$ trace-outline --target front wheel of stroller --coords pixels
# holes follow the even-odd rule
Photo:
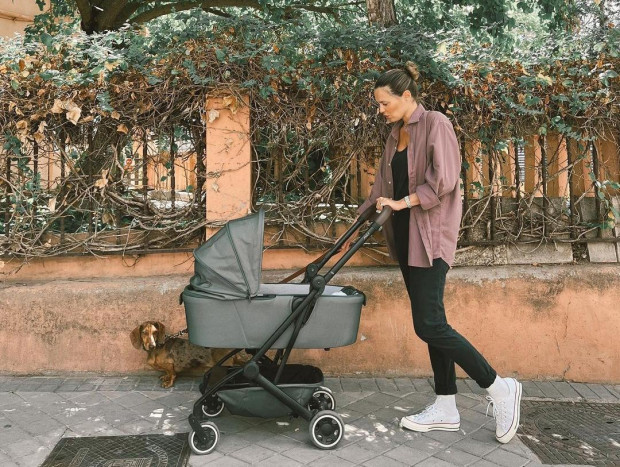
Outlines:
[[[321,387],[314,391],[310,400],[307,405],[308,410],[315,410],[319,411],[328,410],[335,410],[336,406],[335,399],[332,392],[329,388],[325,387]]]
[[[326,450],[335,448],[342,438],[344,431],[344,424],[340,415],[335,412],[329,410],[325,410],[317,413],[310,422],[309,429],[310,434],[313,444],[319,448]]]
[[[206,442],[199,439],[194,430],[190,431],[188,436],[188,440],[191,450],[198,455],[203,455],[211,453],[215,449],[220,437],[220,432],[216,425],[212,422],[201,422],[201,427],[205,432],[207,438]]]
[[[214,394],[206,400],[202,406],[202,411],[204,415],[211,418],[216,417],[222,413],[225,407],[224,402],[215,394]]]

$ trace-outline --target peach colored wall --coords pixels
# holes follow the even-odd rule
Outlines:
[[[620,383],[620,342],[616,335],[620,325],[620,266],[616,265],[461,267],[449,272],[445,306],[451,324],[475,344],[500,373],[517,375],[524,378],[564,378],[577,381]],[[143,352],[133,349],[129,340],[129,332],[144,319],[160,319],[174,332],[185,327],[184,308],[178,304],[178,295],[188,282],[189,273],[164,276],[50,280],[11,280],[0,283],[0,373],[39,374],[77,371],[127,373],[148,371]],[[404,375],[417,376],[430,375],[430,368],[425,346],[413,333],[409,308],[398,269],[391,267],[377,268],[347,268],[337,275],[333,283],[354,285],[367,294],[368,304],[363,310],[357,344],[325,352],[321,350],[294,351],[295,360],[315,363],[328,374],[391,376]],[[291,271],[266,271],[265,281],[275,281]]]
[[[25,27],[34,21],[34,16],[40,13],[40,9],[37,5],[35,0],[0,0],[0,36],[10,37],[17,33],[23,34]],[[46,1],[45,11],[49,8],[49,1]]]

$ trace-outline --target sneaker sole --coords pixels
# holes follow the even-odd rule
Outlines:
[[[509,430],[505,434],[500,437],[495,437],[500,443],[505,444],[509,442],[515,435],[517,431],[519,425],[520,419],[520,406],[522,394],[522,384],[517,381],[517,396],[515,402],[515,412],[516,416],[513,418],[513,422]]]
[[[420,432],[441,431],[458,431],[460,428],[460,422],[456,423],[438,423],[427,425],[418,424],[408,421],[400,420],[400,427],[412,431]]]

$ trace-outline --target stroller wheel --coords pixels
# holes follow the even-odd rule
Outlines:
[[[331,390],[325,387],[321,387],[320,389],[315,390],[307,406],[310,411],[315,410],[319,411],[328,410],[335,410],[336,406],[336,403]]]
[[[225,407],[224,402],[215,394],[208,398],[202,406],[202,411],[205,416],[210,417],[216,417],[221,414]]]
[[[206,442],[201,441],[193,429],[188,436],[188,441],[193,452],[199,455],[203,455],[211,453],[215,448],[219,440],[220,436],[219,430],[213,422],[201,422],[201,427],[204,431],[207,438]]]
[[[312,441],[314,445],[321,449],[332,449],[341,441],[344,431],[344,424],[340,415],[335,412],[329,410],[325,410],[317,413],[310,422],[309,430]]]

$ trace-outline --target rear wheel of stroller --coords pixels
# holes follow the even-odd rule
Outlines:
[[[307,406],[309,410],[316,410],[320,411],[325,410],[335,410],[336,406],[335,399],[332,392],[329,388],[323,387],[318,388],[320,389],[315,390]]]
[[[225,407],[224,403],[216,394],[212,394],[203,404],[202,407],[202,411],[205,416],[210,417],[216,417],[222,413]]]
[[[195,454],[202,455],[209,454],[215,449],[220,437],[220,433],[218,427],[212,422],[209,421],[205,422],[201,422],[201,426],[204,431],[207,438],[206,442],[201,441],[193,429],[188,436],[188,440],[190,447]]]
[[[314,445],[321,449],[333,449],[341,441],[344,431],[344,424],[340,415],[335,412],[329,410],[325,410],[317,413],[310,422],[309,430],[312,441]]]

